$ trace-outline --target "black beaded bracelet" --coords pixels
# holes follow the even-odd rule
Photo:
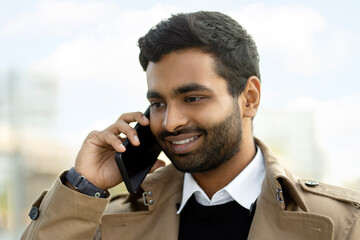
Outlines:
[[[67,172],[65,176],[68,181],[78,190],[82,193],[83,193],[90,196],[98,198],[105,198],[107,194],[107,191],[105,191],[97,187],[89,181],[83,176],[78,173],[75,169],[74,167]]]

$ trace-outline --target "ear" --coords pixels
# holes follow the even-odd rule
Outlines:
[[[241,95],[243,95],[238,99],[242,102],[240,106],[242,106],[243,112],[243,117],[246,118],[253,118],[256,114],[259,104],[260,104],[261,88],[260,80],[255,76],[252,76],[247,79],[247,83],[245,88]]]

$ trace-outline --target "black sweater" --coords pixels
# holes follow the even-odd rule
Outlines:
[[[247,239],[253,216],[252,213],[250,217],[249,211],[240,205],[235,201],[220,205],[210,206],[205,206],[198,204],[193,195],[188,201],[181,213],[180,217],[179,240],[187,240],[194,239],[199,240],[204,239],[208,240],[217,239],[215,240]]]

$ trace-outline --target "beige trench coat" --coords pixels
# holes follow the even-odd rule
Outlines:
[[[142,187],[145,191],[136,195],[123,195],[115,197],[108,205],[108,199],[96,199],[71,190],[61,184],[60,177],[48,192],[44,192],[32,206],[39,206],[39,216],[27,227],[21,239],[78,239],[99,239],[124,239],[128,240],[153,239],[176,240],[178,235],[179,217],[176,213],[182,195],[183,173],[176,170],[173,166],[169,165],[148,176]],[[256,140],[264,155],[266,164],[266,176],[262,185],[262,190],[257,202],[256,212],[251,226],[248,239],[262,240],[260,239],[325,240],[360,239],[360,194],[349,190],[320,183],[318,185],[303,179],[298,179],[280,165],[278,161],[264,144]]]

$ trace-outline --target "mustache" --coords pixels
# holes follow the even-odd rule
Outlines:
[[[207,131],[204,129],[200,127],[188,127],[184,128],[174,132],[170,132],[165,130],[160,133],[159,134],[158,136],[160,140],[165,140],[166,137],[171,136],[176,136],[182,134],[194,133],[201,134],[207,134]]]

